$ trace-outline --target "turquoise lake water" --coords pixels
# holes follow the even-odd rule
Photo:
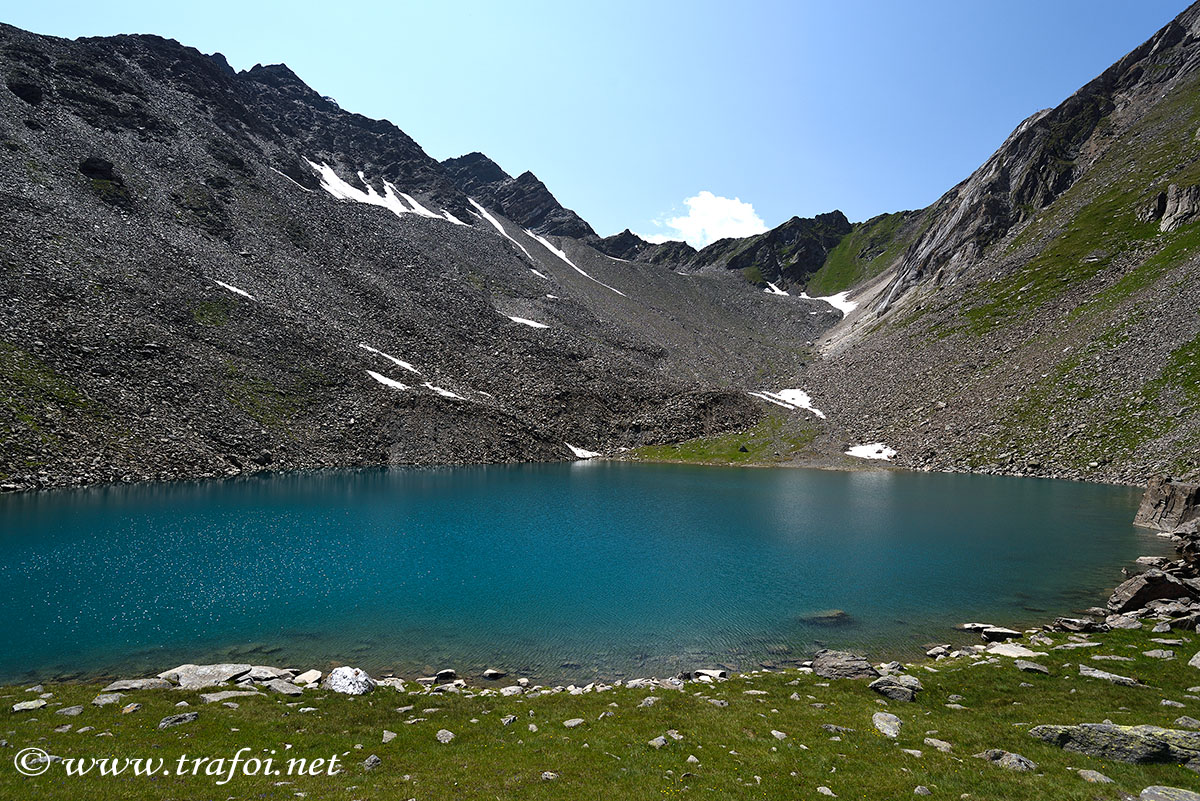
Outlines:
[[[972,475],[721,468],[594,462],[421,470],[329,471],[200,483],[142,485],[0,497],[0,605],[6,630],[0,656],[0,680],[158,672],[181,662],[238,661],[305,668],[347,664],[414,677],[447,666],[469,676],[489,665],[546,681],[660,675],[713,664],[744,670],[802,659],[821,646],[863,648],[876,657],[910,655],[926,643],[968,641],[952,627],[967,620],[1030,625],[1101,602],[1135,556],[1167,552],[1161,540],[1131,525],[1140,491],[1120,487]],[[805,618],[832,608],[846,611],[849,624],[828,627]]]

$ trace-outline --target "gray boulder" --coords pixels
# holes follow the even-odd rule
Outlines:
[[[838,679],[847,679],[876,678],[881,674],[862,656],[847,652],[830,650],[821,650],[814,657],[812,667],[814,674],[823,678]]]
[[[1079,664],[1079,672],[1081,676],[1105,680],[1117,685],[1133,687],[1142,686],[1138,680],[1132,678],[1111,673],[1088,666],[1089,665]]]
[[[289,696],[298,696],[302,694],[303,690],[299,687],[284,679],[280,678],[271,680],[264,683],[263,686],[271,691]]]
[[[917,678],[912,676],[889,674],[876,679],[869,684],[869,688],[892,700],[907,702],[914,701],[917,693],[923,690],[923,686]]]
[[[157,727],[159,729],[164,729],[188,723],[193,722],[198,718],[198,712],[188,712],[165,717],[161,720]]]
[[[1200,488],[1195,484],[1177,482],[1166,476],[1157,476],[1149,480],[1134,521],[1134,525],[1165,531],[1174,530],[1184,523],[1196,517],[1200,510]],[[1167,218],[1164,214],[1164,224]],[[1173,185],[1171,189],[1178,189]]]
[[[171,683],[161,678],[145,678],[141,679],[135,679],[117,680],[106,686],[102,691],[106,693],[113,692],[121,692],[138,690],[161,689],[168,689],[172,687]]]
[[[1108,605],[1114,612],[1123,613],[1143,608],[1152,601],[1167,599],[1191,599],[1197,597],[1196,590],[1173,576],[1157,569],[1151,569],[1127,580],[1118,586],[1108,601]]]
[[[1048,675],[1050,673],[1049,668],[1034,662],[1018,659],[1014,661],[1014,665],[1020,670],[1024,672],[1036,672]]]
[[[1037,769],[1036,763],[1019,754],[998,749],[989,749],[974,755],[974,757],[986,760],[1006,769],[1022,772],[1031,772]]]
[[[1104,723],[1072,725],[1041,725],[1029,730],[1032,736],[1072,752],[1134,764],[1155,763],[1187,763],[1200,757],[1200,732],[1175,730],[1149,725],[1125,726]]]
[[[227,701],[231,699],[252,696],[263,696],[263,693],[256,691],[222,691],[214,693],[201,694],[200,698],[203,703],[207,704]]]
[[[202,689],[227,683],[248,674],[252,668],[250,664],[230,663],[203,665],[186,664],[158,675],[159,678],[178,685],[180,689],[191,690]]]
[[[346,666],[342,666],[331,671],[324,681],[324,687],[329,690],[347,695],[360,695],[368,693],[374,689],[376,682],[364,671],[360,669]]]
[[[894,714],[882,712],[872,714],[872,723],[877,730],[886,737],[893,739],[898,737],[903,722]]]
[[[1185,789],[1162,786],[1152,786],[1143,789],[1139,796],[1140,801],[1200,801],[1200,793]]]

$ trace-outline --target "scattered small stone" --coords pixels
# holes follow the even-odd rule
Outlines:
[[[562,724],[567,728],[573,728],[577,727],[581,725],[585,722],[583,718],[574,718],[566,720]]]
[[[1026,672],[1035,672],[1049,675],[1050,672],[1048,668],[1040,664],[1020,659],[1016,659],[1014,665],[1020,670]]]
[[[915,749],[900,749],[902,753],[908,754],[908,755],[919,758],[922,757],[923,753],[922,751]]]
[[[382,733],[382,742],[385,744],[389,743],[397,737],[397,733],[386,729],[384,729]]]
[[[655,696],[647,696],[637,705],[643,708],[652,706],[660,700],[660,698]]]
[[[837,797],[835,793],[827,786],[817,786],[816,791],[820,794],[831,797]]]
[[[16,712],[33,711],[46,706],[46,701],[42,699],[36,699],[34,700],[19,702],[12,706],[12,712]]]
[[[559,778],[559,774],[555,772],[551,771],[544,771],[541,775],[541,779],[544,781],[551,781],[555,780]]]
[[[1121,686],[1137,687],[1141,684],[1135,679],[1103,671],[1086,665],[1081,664],[1078,666],[1080,675],[1090,678],[1102,679]]]
[[[1079,777],[1085,781],[1092,783],[1110,784],[1114,783],[1112,779],[1094,770],[1080,770],[1078,773]]]
[[[694,764],[699,765],[699,759],[694,755],[689,755],[686,761],[690,764]]]
[[[915,795],[928,796],[932,794],[929,788],[923,785],[918,785],[913,791]]]
[[[131,703],[121,708],[121,714],[130,714],[134,713],[138,711],[142,708],[142,704],[138,703]]]
[[[83,706],[69,706],[56,710],[55,714],[67,716],[77,716],[83,712]]]
[[[492,668],[486,668],[482,674],[483,678],[490,680],[496,680],[503,678],[507,675],[505,672]]]
[[[198,718],[198,712],[189,712],[165,717],[159,722],[157,729],[164,729],[188,723],[193,722]]]
[[[660,749],[666,746],[667,744],[666,738],[663,736],[658,736],[648,741],[648,745],[656,749]]]
[[[772,736],[781,741],[787,739],[788,735],[782,731],[776,730],[771,730]]]
[[[713,705],[719,707],[728,707],[729,705],[728,701],[721,699],[708,699],[708,702]]]
[[[1153,650],[1144,651],[1142,655],[1151,658],[1166,660],[1170,660],[1174,659],[1174,651],[1166,649],[1151,649]]]
[[[368,771],[372,770],[382,764],[381,758],[375,754],[371,754],[362,763],[364,769]]]
[[[110,694],[99,694],[93,699],[91,703],[96,706],[103,706],[118,703],[123,696],[119,693],[112,693]]]
[[[453,740],[456,736],[451,731],[444,729],[440,729],[435,736],[439,743],[447,744]]]
[[[1165,706],[1179,708],[1184,708],[1185,704],[1173,700],[1167,699],[1163,699],[1159,702],[1161,706]]]
[[[974,755],[974,757],[986,760],[1006,769],[1022,772],[1034,771],[1038,768],[1035,763],[1019,754],[998,749],[989,749]]]
[[[926,737],[923,741],[925,745],[926,745],[944,753],[950,753],[952,750],[952,745],[945,741],[936,738]]]

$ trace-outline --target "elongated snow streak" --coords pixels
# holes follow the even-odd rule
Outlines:
[[[772,282],[768,282],[768,288],[763,290],[766,293],[781,296],[789,296],[788,292],[781,289]]]
[[[411,364],[388,354],[364,343],[360,343],[359,347],[367,351],[380,356],[392,362],[396,365],[404,369],[419,375],[422,373]]]
[[[550,327],[549,325],[532,320],[524,318],[510,316],[507,318],[514,322],[538,329],[546,329]]]
[[[489,222],[503,237],[507,239],[515,245],[532,261],[532,255],[520,243],[507,233],[498,220],[476,201],[472,198],[468,198],[469,202],[476,208],[483,218]]]
[[[429,382],[425,382],[423,386],[443,397],[463,400],[467,400],[464,397],[453,392],[433,385]]]
[[[256,300],[251,294],[233,285],[214,279],[214,283],[230,292],[237,294],[253,301]]]
[[[574,446],[569,443],[564,443],[567,447],[577,459],[590,459],[601,456],[600,452],[595,452]]]
[[[374,371],[366,370],[367,374],[381,384],[400,390],[407,390],[409,387],[395,380]]]
[[[633,263],[629,260],[605,254],[608,255],[608,258],[615,260],[619,262],[628,263]]]
[[[400,196],[412,206],[413,212],[421,216],[433,219],[446,219],[426,208],[410,195],[400,191]]]
[[[448,211],[443,209],[442,214],[444,218],[453,223],[457,225],[470,227],[466,223],[456,217]]]
[[[827,303],[840,311],[844,317],[854,310],[859,304],[855,301],[848,300],[849,291],[844,291],[831,296],[815,297],[811,297],[802,291],[800,297],[804,299],[822,301]]]
[[[569,259],[564,251],[556,247],[547,240],[539,235],[534,233],[526,228],[525,233],[548,249],[551,253],[570,266],[577,272],[586,278],[624,297],[628,297],[625,293],[595,278],[577,266]]]
[[[772,392],[764,390],[760,392],[749,392],[750,395],[788,409],[807,411],[822,419],[826,418],[825,414],[814,406],[810,397],[806,392],[800,389],[785,389],[778,392]]]
[[[289,176],[285,173],[273,167],[269,167],[272,171],[288,180],[296,186],[306,192],[311,192],[312,190],[300,184],[294,179]]]
[[[897,451],[880,442],[874,443],[851,446],[844,454],[854,457],[866,459],[890,461],[897,455]]]
[[[547,280],[552,280],[548,276],[541,272],[533,268],[530,268],[531,272],[540,278]]]

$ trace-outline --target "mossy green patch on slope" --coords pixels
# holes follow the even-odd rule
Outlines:
[[[296,700],[273,694],[235,699],[236,709],[202,702],[197,691],[161,690],[130,692],[117,704],[100,707],[91,704],[101,685],[46,684],[48,706],[34,712],[10,713],[13,704],[38,697],[21,687],[0,688],[9,747],[0,777],[0,797],[45,799],[116,798],[132,801],[215,798],[293,799],[302,793],[311,798],[462,800],[619,798],[640,801],[670,797],[782,799],[820,798],[816,787],[828,787],[842,799],[910,798],[918,784],[930,788],[934,798],[983,798],[1001,801],[1115,801],[1151,785],[1200,788],[1198,776],[1175,764],[1131,765],[1068,752],[1030,736],[1032,725],[1101,722],[1170,726],[1193,705],[1187,689],[1200,681],[1200,672],[1186,663],[1197,647],[1192,632],[1174,632],[1184,645],[1152,644],[1149,630],[1095,635],[1096,647],[1061,651],[1037,644],[1050,675],[1021,672],[1009,658],[990,663],[964,658],[908,666],[925,687],[914,703],[886,702],[862,681],[826,680],[794,670],[738,676],[713,684],[688,683],[683,690],[620,687],[601,692],[514,696],[401,692],[382,687],[361,698],[310,690]],[[42,776],[21,776],[11,758],[31,746],[66,759],[114,757],[164,760],[155,776],[101,776],[97,770],[68,779],[63,763],[54,763]],[[342,772],[332,775],[234,775],[225,784],[229,759],[243,747],[243,759],[273,757],[282,774],[289,759],[317,760],[336,756]],[[992,747],[1020,753],[1039,765],[1032,773],[1014,773],[972,756]],[[1079,662],[1138,679],[1146,686],[1124,687],[1079,675]],[[897,740],[885,738],[871,725],[874,712],[892,712],[903,722]],[[196,721],[160,730],[159,720],[189,710],[198,713]],[[1112,777],[1113,785],[1090,784],[1077,776],[1085,768]],[[224,771],[191,770],[196,760],[225,759]],[[1145,650],[1173,648],[1175,659],[1150,658]],[[70,704],[84,707],[75,718],[55,713]],[[927,736],[951,744],[948,753],[926,743]],[[369,772],[362,763],[375,754],[381,763]],[[455,736],[443,745],[435,735],[443,728]],[[1183,710],[1159,704],[1163,698],[1187,704]],[[121,706],[132,701],[142,708],[122,715]],[[1115,655],[1131,661],[1096,661],[1097,656]],[[569,729],[563,723],[576,717],[584,722]],[[845,727],[837,733],[820,728],[825,725]],[[385,729],[396,736],[384,744]],[[1054,645],[1069,641],[1057,633]]]
[[[630,452],[629,457],[645,461],[676,462],[699,464],[762,464],[787,460],[812,444],[818,432],[815,423],[771,412],[752,428],[746,431],[699,438],[675,444],[644,446]]]
[[[813,296],[828,296],[851,288],[861,282],[880,274],[915,241],[923,229],[923,223],[916,221],[917,215],[908,211],[877,216],[865,222],[856,224],[853,229],[828,255],[824,264],[807,283],[806,291]]]

